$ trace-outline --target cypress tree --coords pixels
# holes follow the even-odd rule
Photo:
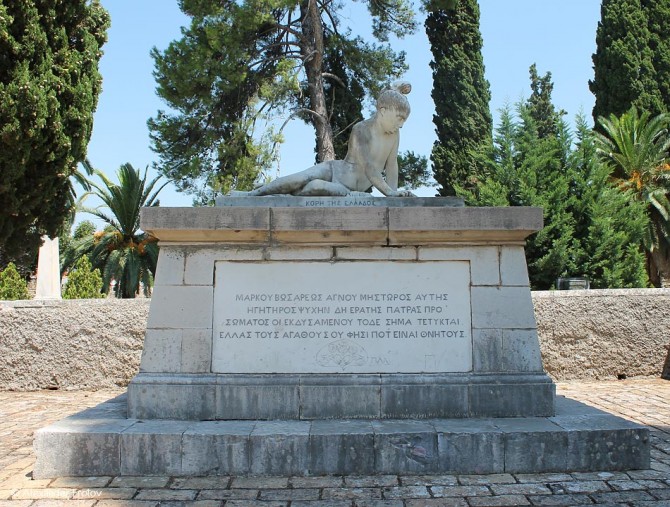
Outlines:
[[[663,112],[670,112],[670,39],[668,36],[668,27],[670,27],[670,3],[666,0],[642,0],[642,4],[645,9],[648,20],[648,27],[650,35],[649,44],[652,53],[653,63],[656,74],[656,81],[664,108]]]
[[[601,8],[601,19],[598,25],[596,37],[597,50],[593,56],[594,68],[594,79],[589,82],[589,86],[596,99],[592,115],[597,126],[599,117],[607,117],[611,114],[619,116],[634,106],[641,110],[648,111],[653,115],[659,114],[665,109],[658,85],[659,80],[654,64],[653,38],[649,28],[648,10],[643,7],[641,0],[603,0]],[[663,32],[656,39],[667,37]],[[667,29],[667,25],[658,29]]]
[[[437,110],[433,120],[436,127],[437,139],[431,154],[434,178],[440,186],[439,195],[455,195],[457,187],[470,187],[478,176],[481,152],[489,150],[492,142],[492,121],[489,107],[490,97],[489,83],[485,80],[482,52],[482,39],[479,27],[479,7],[476,0],[460,0],[456,2],[433,2],[428,5],[429,11],[425,25],[433,56],[431,67],[433,71],[433,87],[432,96]]]
[[[69,177],[75,172],[77,163],[84,159],[93,124],[93,114],[101,88],[101,77],[97,69],[109,21],[107,13],[96,0],[21,0],[0,0],[0,248],[6,257],[13,258],[38,246],[41,235],[56,236],[62,229],[71,208]]]

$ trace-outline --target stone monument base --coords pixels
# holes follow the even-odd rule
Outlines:
[[[304,198],[227,199],[216,208],[144,208],[140,227],[160,239],[160,254],[139,375],[130,384],[126,398],[114,400],[37,432],[35,478],[69,475],[197,475],[220,474],[287,475],[406,473],[472,473],[618,470],[649,467],[649,430],[577,403],[555,397],[554,385],[543,369],[524,253],[525,238],[542,227],[542,210],[535,208],[466,208],[452,199]]]
[[[579,471],[607,471],[648,468],[650,462],[649,429],[569,399],[557,396],[555,417],[408,420],[404,419],[283,421],[200,421],[127,419],[127,396],[123,395],[37,431],[34,444],[37,457],[33,475],[35,479],[71,476],[163,475],[168,476],[243,475],[404,474],[454,473],[459,474],[528,473]]]

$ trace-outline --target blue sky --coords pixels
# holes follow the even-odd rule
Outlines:
[[[590,120],[594,99],[588,88],[588,80],[593,77],[591,56],[595,50],[595,34],[600,15],[600,0],[480,0],[484,63],[492,94],[491,109],[495,114],[506,103],[512,104],[530,94],[528,68],[536,62],[540,75],[550,70],[554,83],[553,103],[568,112],[570,121],[581,109]],[[112,176],[121,164],[129,162],[136,168],[150,167],[157,157],[151,150],[146,120],[167,107],[156,95],[152,61],[149,52],[152,47],[163,48],[180,35],[180,29],[188,20],[179,10],[176,0],[102,0],[102,4],[110,13],[112,21],[100,66],[103,77],[103,89],[94,119],[94,129],[87,153],[94,166]],[[406,50],[410,71],[403,77],[413,84],[410,98],[412,113],[401,133],[401,149],[429,156],[435,137],[433,120],[434,106],[431,97],[432,78],[429,63],[432,57],[422,22],[419,31],[413,36],[394,42],[395,50]],[[282,149],[280,164],[281,175],[309,167],[313,161],[313,131],[295,120],[285,131],[287,141]],[[161,206],[191,206],[192,196],[178,193],[169,184],[161,194]],[[356,30],[365,31],[367,27],[356,27],[362,20],[360,5],[349,0],[343,12]],[[434,196],[434,189],[424,189],[419,195]],[[77,219],[91,218],[84,215]]]

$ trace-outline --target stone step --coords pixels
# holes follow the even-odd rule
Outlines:
[[[444,473],[470,474],[624,470],[648,468],[650,463],[649,429],[567,398],[557,397],[555,417],[402,420],[388,419],[369,420],[257,421],[185,421],[128,419],[126,394],[102,404],[69,417],[36,432],[34,443],[37,459],[33,474],[36,479],[69,476],[167,475],[178,476],[227,475],[425,474]]]

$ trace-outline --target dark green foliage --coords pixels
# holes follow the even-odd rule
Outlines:
[[[649,276],[653,284],[657,286],[670,283],[670,161],[667,154],[670,149],[670,114],[666,113],[651,117],[647,111],[638,116],[637,109],[633,108],[619,117],[612,115],[607,119],[600,117],[600,126],[603,133],[598,135],[596,141],[599,152],[613,175],[620,189],[627,192],[644,207],[648,215],[642,243],[648,254],[648,264]]]
[[[663,112],[670,112],[670,39],[668,31],[668,27],[670,27],[670,3],[666,0],[641,0],[641,4],[646,10],[649,32],[650,36],[649,41],[649,46],[653,56],[653,63],[656,74],[655,82],[660,94],[664,107]]]
[[[84,255],[79,258],[74,267],[69,273],[63,295],[63,299],[92,299],[106,297],[102,292],[103,282],[99,269],[92,270],[91,264],[87,256]]]
[[[101,77],[97,69],[109,22],[107,14],[98,1],[78,0],[0,0],[0,248],[7,257],[14,257],[26,251],[36,251],[42,235],[54,237],[60,232],[72,206],[69,178],[75,171],[77,163],[84,158],[92,128],[93,114],[101,88]]]
[[[398,188],[403,188],[409,190],[416,189],[420,187],[429,185],[431,178],[431,174],[428,165],[428,161],[426,157],[415,154],[413,151],[406,151],[398,154]]]
[[[598,26],[596,37],[597,50],[593,56],[594,68],[594,80],[589,82],[589,86],[596,99],[593,114],[596,125],[599,117],[607,117],[611,114],[618,116],[629,110],[631,105],[655,115],[667,110],[668,103],[664,103],[659,87],[660,80],[654,65],[656,57],[653,47],[662,51],[668,44],[659,44],[661,39],[667,40],[667,26],[657,26],[662,17],[659,12],[668,9],[658,9],[659,14],[654,21],[650,20],[648,11],[641,0],[603,0],[601,8],[601,19]],[[667,60],[668,55],[664,53],[657,57],[663,61]],[[650,21],[655,30],[662,30],[653,35],[650,29]]]
[[[369,44],[340,26],[340,3],[299,0],[246,0],[239,2],[204,2],[200,0],[181,0],[180,7],[192,19],[180,40],[175,41],[163,52],[153,51],[158,94],[173,110],[169,113],[161,111],[148,122],[153,146],[159,157],[158,169],[184,191],[195,194],[200,202],[210,202],[216,193],[227,193],[231,189],[250,189],[259,175],[271,166],[282,134],[265,127],[275,119],[299,117],[315,126],[317,161],[331,159],[345,151],[348,125],[360,117],[362,95],[376,95],[382,85],[405,69],[403,53],[395,54],[388,44]],[[391,32],[401,37],[415,28],[407,0],[369,1],[374,34],[383,43]]]
[[[438,5],[428,5],[429,12],[425,25],[433,56],[431,67],[433,71],[433,87],[432,96],[437,110],[433,120],[436,126],[437,140],[433,148],[431,156],[434,178],[440,186],[439,195],[454,195],[456,187],[471,187],[479,176],[479,161],[481,153],[490,149],[492,130],[492,121],[489,108],[490,96],[489,85],[484,76],[484,66],[481,52],[482,40],[479,28],[479,8],[476,0],[461,0],[452,4],[450,9],[440,9]]]
[[[553,89],[553,83],[551,79],[551,73],[547,72],[543,77],[538,76],[536,64],[532,64],[529,70],[530,74],[531,86],[532,93],[528,101],[529,112],[535,123],[538,135],[540,139],[558,135],[558,120],[566,113],[563,111],[557,112],[551,100],[551,96]]]
[[[555,111],[550,98],[551,82],[547,79],[545,101],[531,100],[517,106],[517,119],[508,106],[501,113],[501,121],[496,131],[494,147],[488,173],[472,192],[463,192],[470,205],[507,206],[538,206],[544,209],[544,228],[527,241],[526,253],[532,289],[543,290],[553,288],[557,278],[563,276],[584,276],[589,278],[593,288],[646,286],[645,260],[639,245],[643,235],[645,220],[644,209],[626,193],[622,192],[610,183],[608,168],[599,163],[593,138],[582,116],[577,119],[577,139],[573,138],[559,114],[553,114],[554,124],[549,125],[540,111]],[[542,126],[544,137],[539,136]]]
[[[593,132],[588,128],[585,117],[579,116],[576,121],[577,127],[576,146],[570,157],[569,169],[572,182],[572,213],[575,218],[575,237],[581,242],[581,249],[575,254],[576,274],[590,278],[592,288],[629,287],[645,287],[648,283],[644,253],[640,246],[642,242],[647,222],[645,206],[633,199],[630,193],[620,191],[610,180],[610,168],[598,160]]]
[[[4,270],[0,274],[0,299],[5,301],[14,300],[29,299],[27,288],[27,284],[25,280],[18,272],[14,263],[10,262]]]
[[[125,298],[134,298],[143,284],[144,295],[149,295],[155,274],[158,255],[157,239],[139,230],[140,208],[159,205],[157,196],[166,183],[154,190],[160,176],[147,183],[146,169],[143,176],[129,164],[123,164],[117,172],[119,183],[115,184],[99,171],[95,172],[102,181],[101,185],[91,182],[94,195],[101,199],[109,212],[103,211],[99,208],[82,210],[96,216],[107,224],[104,230],[74,241],[62,263],[63,269],[71,269],[78,259],[87,255],[91,260],[93,267],[100,269],[103,277],[103,291],[107,292],[112,281],[116,282],[114,286],[115,296]]]

